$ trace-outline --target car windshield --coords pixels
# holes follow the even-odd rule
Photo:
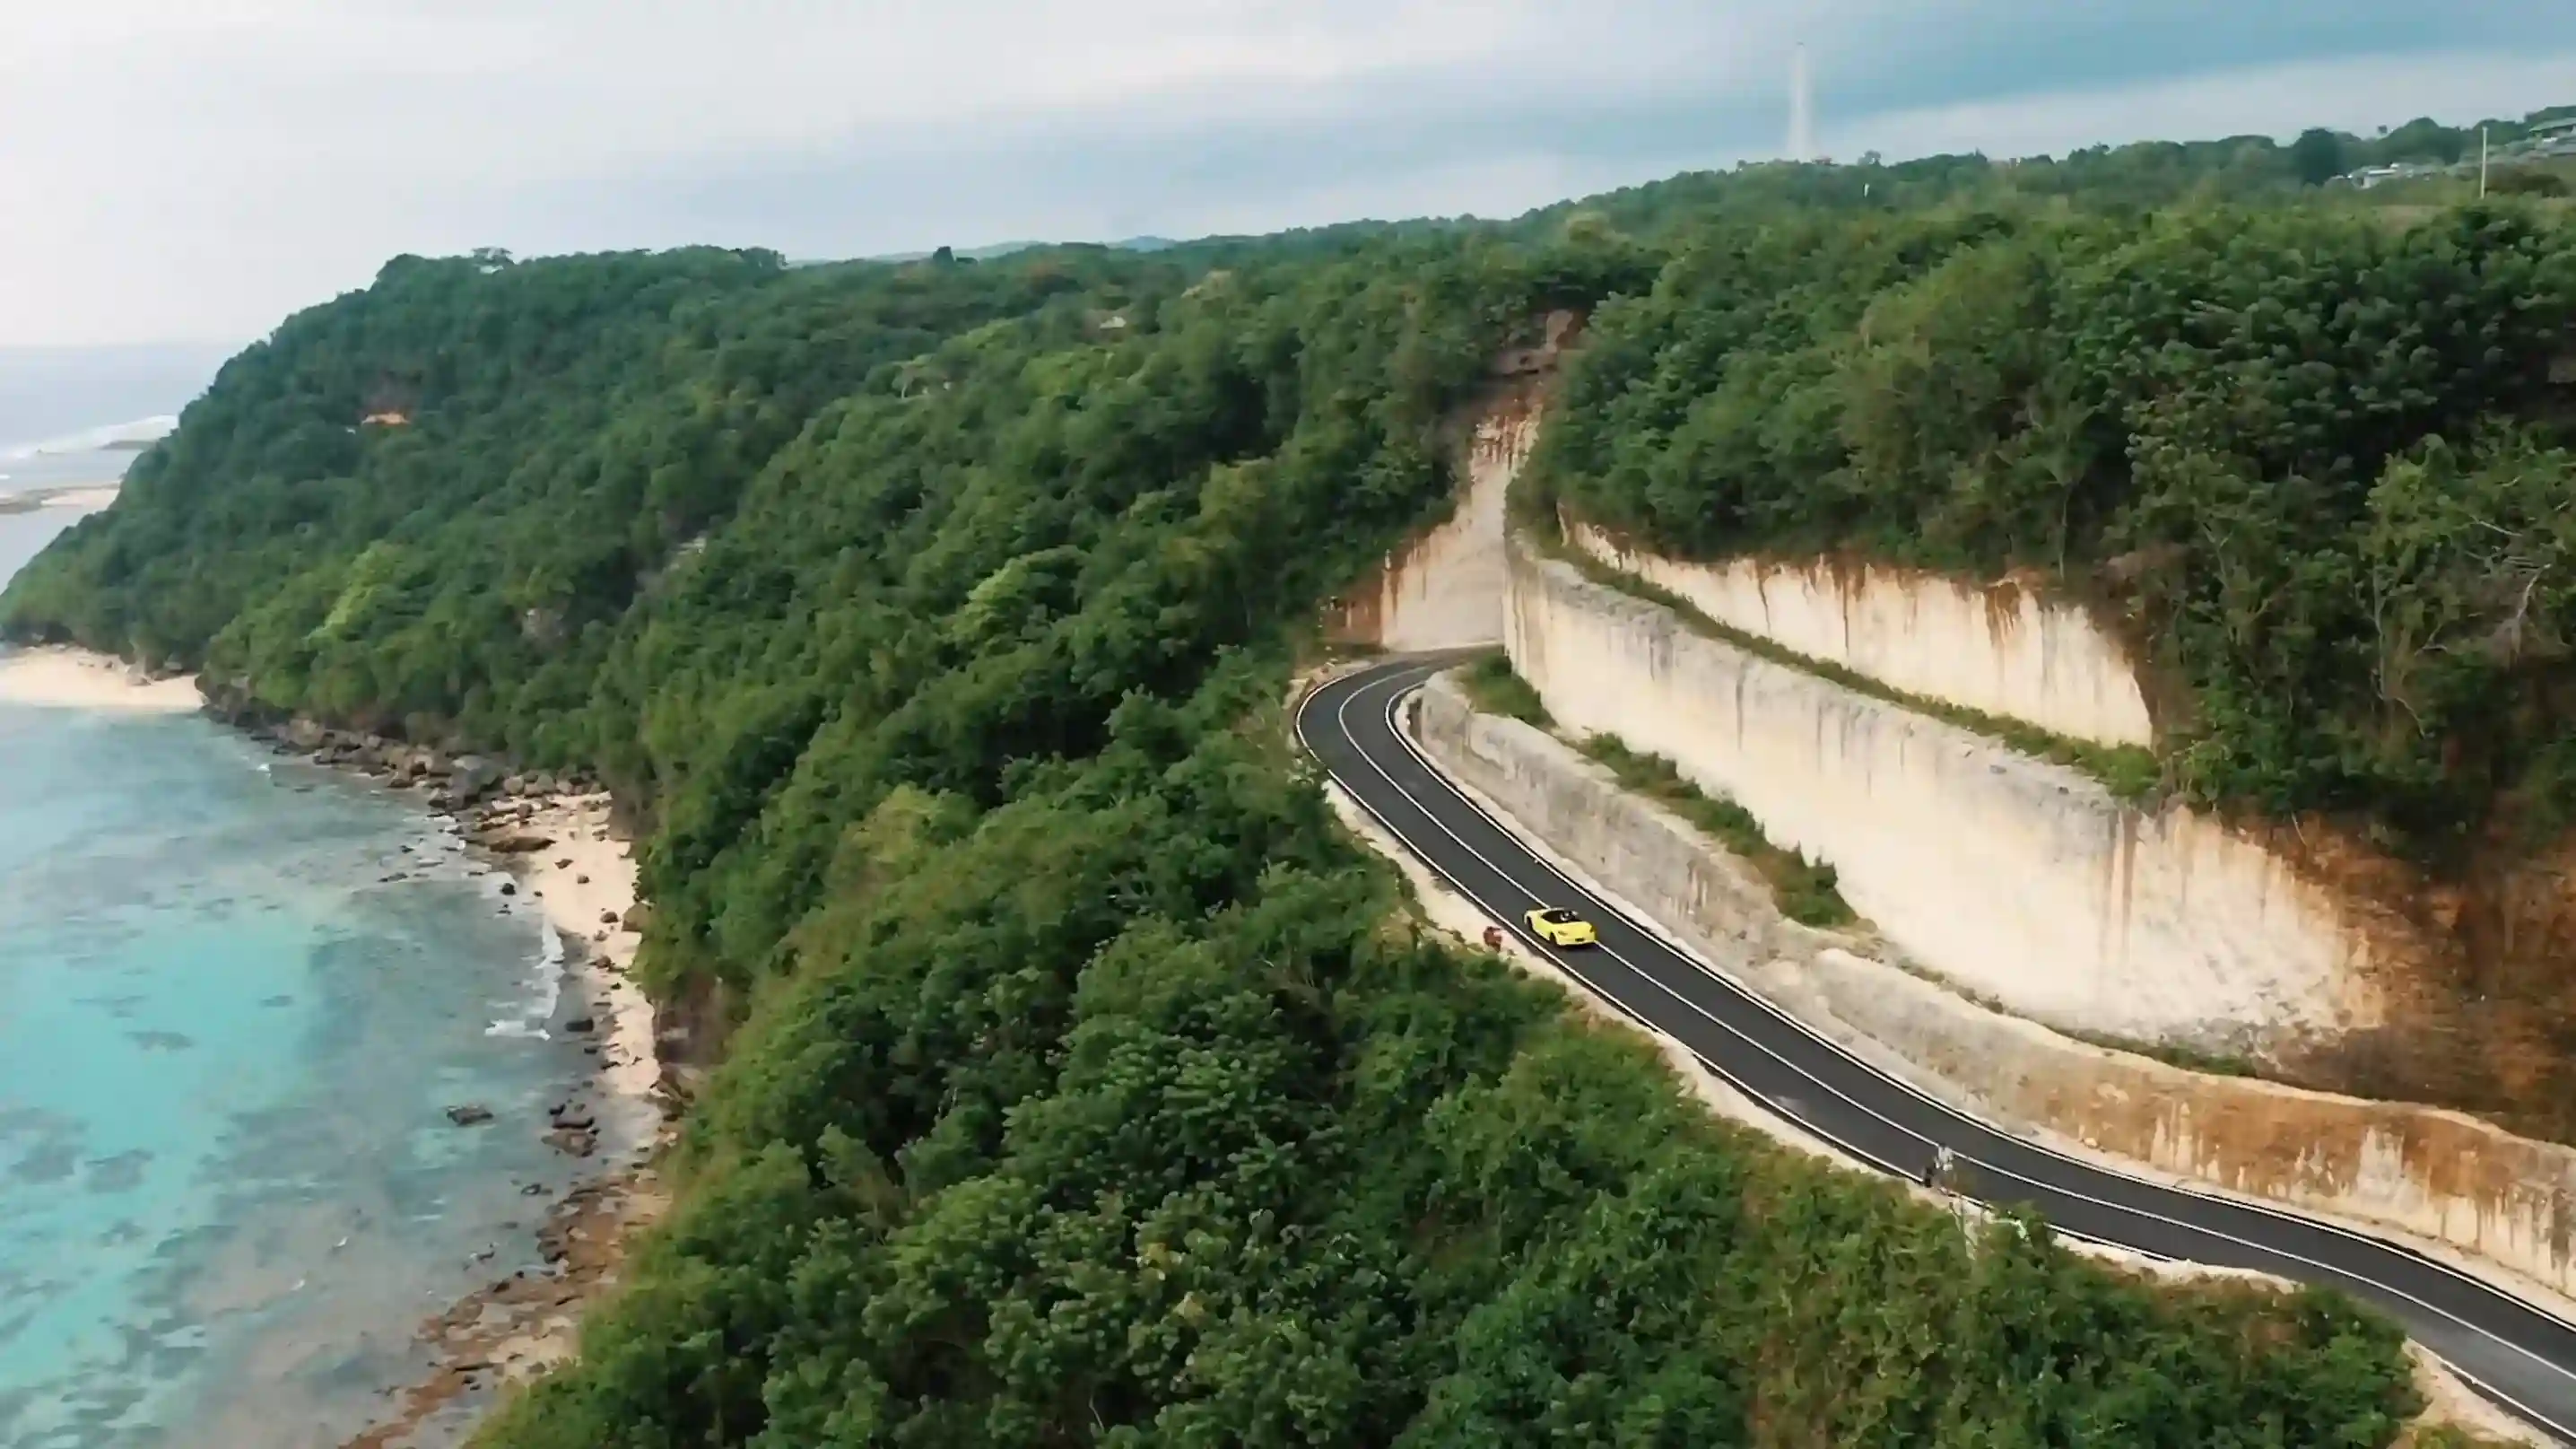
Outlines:
[[[1553,908],[1541,912],[1541,919],[1552,924],[1563,924],[1575,922],[1578,918],[1573,911],[1561,908]]]

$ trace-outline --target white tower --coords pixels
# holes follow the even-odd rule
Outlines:
[[[1790,80],[1790,102],[1787,159],[1800,162],[1814,159],[1811,105],[1811,80],[1806,47],[1801,43],[1795,47]]]

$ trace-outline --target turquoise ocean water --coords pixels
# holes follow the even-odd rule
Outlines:
[[[0,706],[0,1447],[331,1446],[363,1426],[423,1364],[411,1340],[420,1321],[477,1285],[534,1259],[534,1229],[548,1201],[523,1185],[567,1186],[574,1165],[539,1142],[545,1107],[580,1079],[578,1048],[541,1030],[557,1010],[562,968],[538,918],[433,823],[390,794],[281,758],[205,719]],[[13,570],[68,518],[61,510],[0,516],[0,576]],[[458,1129],[443,1108],[471,1100],[496,1111],[492,1125]]]

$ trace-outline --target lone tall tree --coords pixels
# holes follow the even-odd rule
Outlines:
[[[2290,148],[2290,160],[2295,174],[2303,185],[2317,186],[2345,172],[2344,137],[2326,128],[2311,128],[2300,135]]]

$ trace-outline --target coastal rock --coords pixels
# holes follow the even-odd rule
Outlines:
[[[619,913],[611,910],[603,910],[600,916],[600,923],[604,925],[617,925],[621,920]]]
[[[569,1033],[577,1034],[588,1033],[595,1028],[595,1019],[590,1016],[578,1016],[564,1022],[564,1030]]]
[[[504,880],[498,887],[498,893],[503,896],[514,896],[517,892],[516,883]]]
[[[449,791],[462,802],[471,803],[489,793],[502,776],[498,767],[481,756],[461,756],[453,762],[449,774]]]
[[[644,931],[651,919],[651,909],[648,903],[639,901],[628,909],[619,920],[624,930],[639,932]]]
[[[481,843],[496,854],[513,855],[525,855],[544,850],[554,844],[553,839],[541,835],[518,832],[509,832],[488,837]]]
[[[453,1124],[459,1126],[472,1126],[490,1122],[494,1115],[490,1109],[480,1104],[467,1103],[449,1106],[446,1110],[446,1115]]]

